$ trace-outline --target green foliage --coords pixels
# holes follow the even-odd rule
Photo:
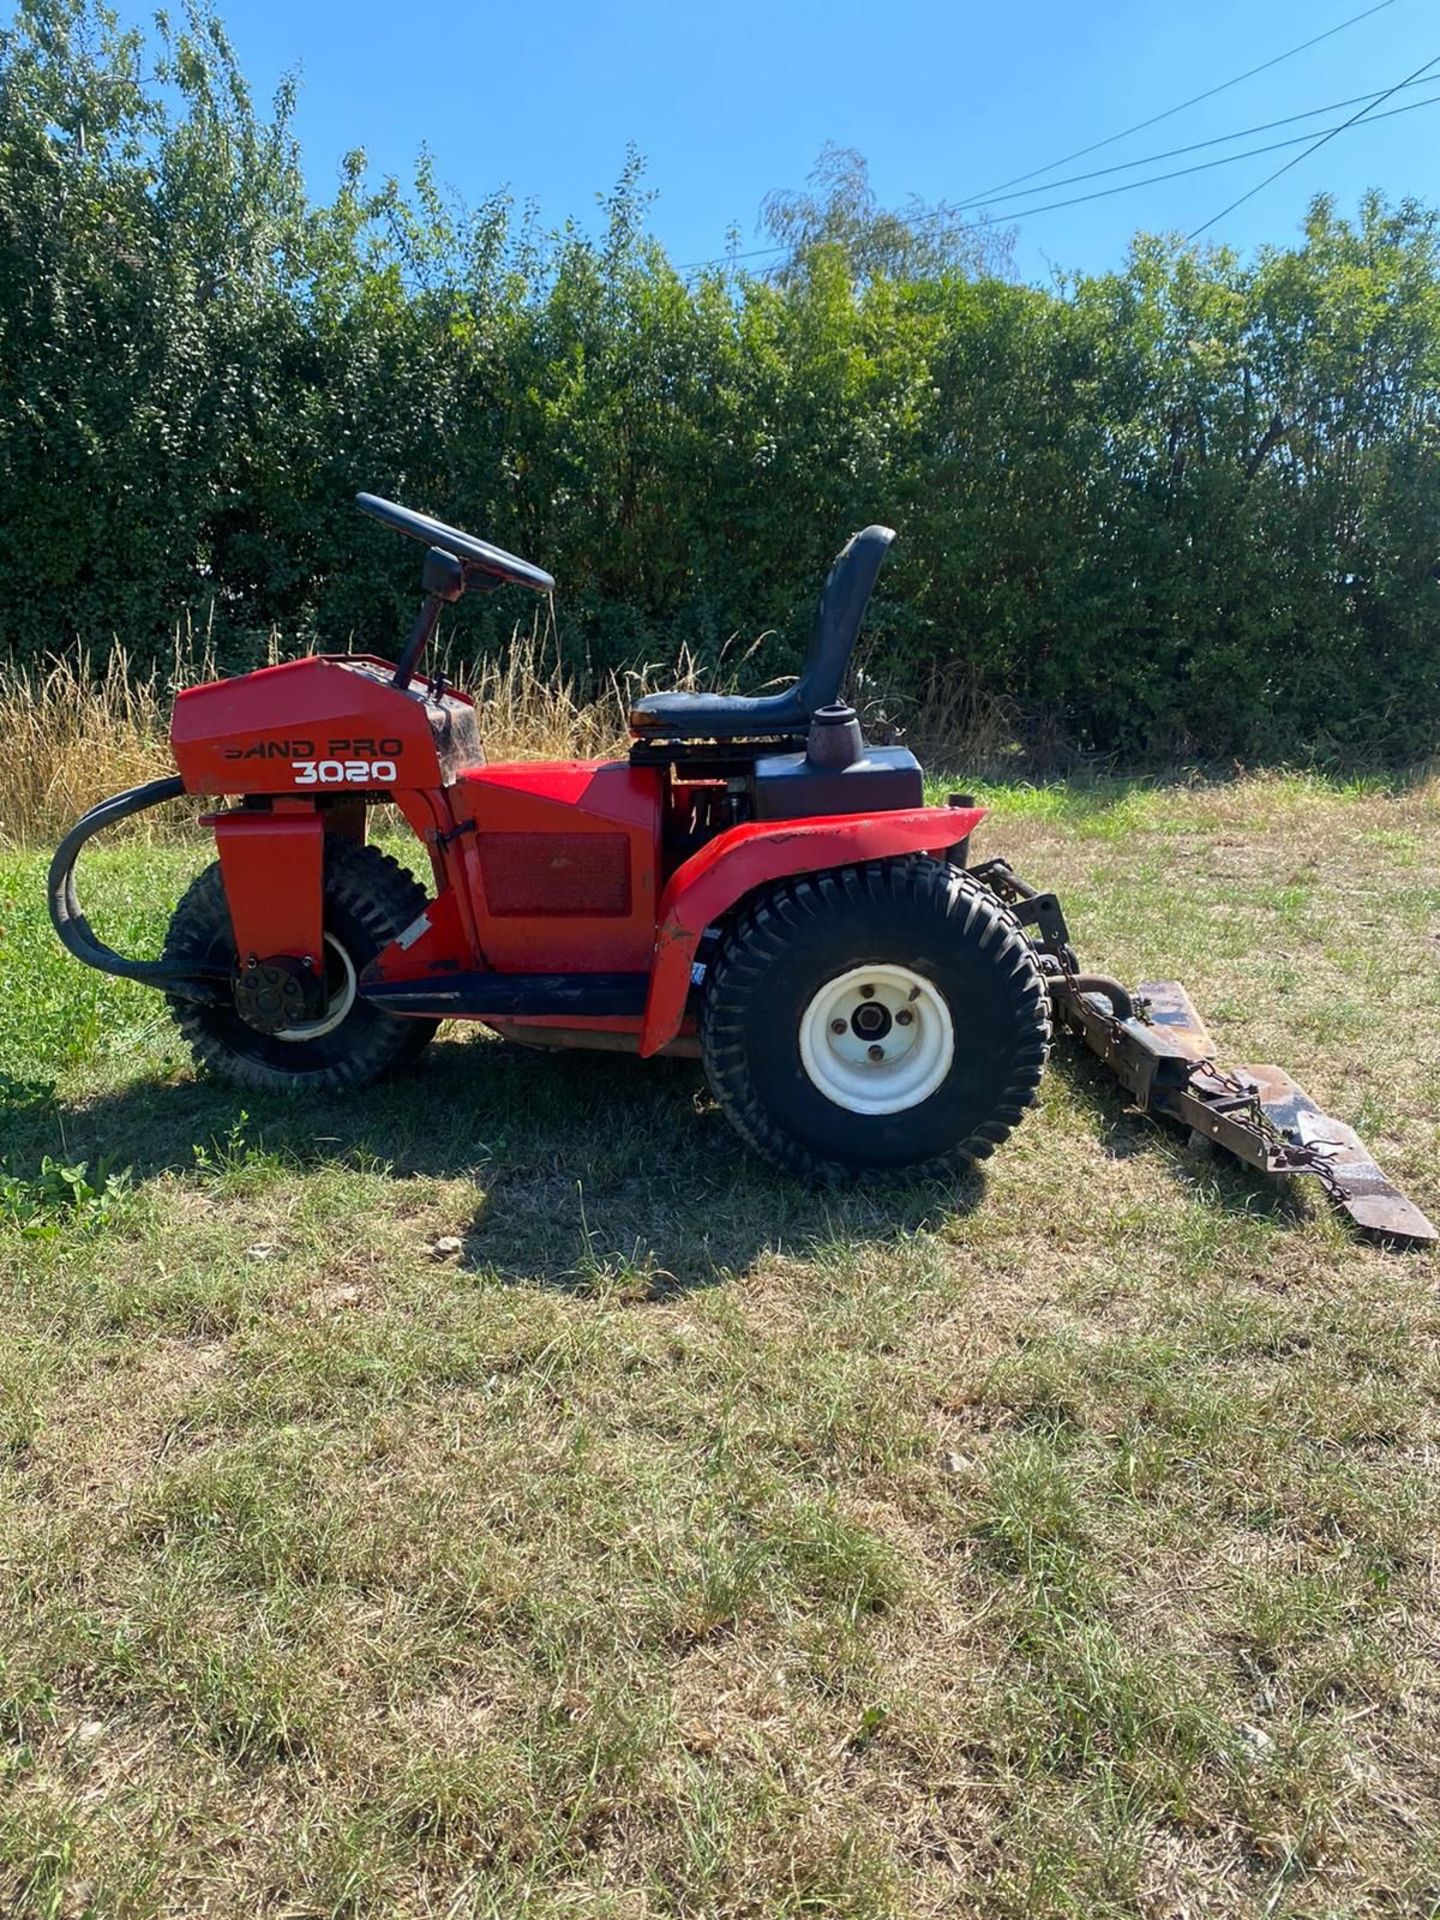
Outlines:
[[[406,499],[543,561],[561,581],[562,646],[582,671],[671,658],[682,644],[714,662],[730,635],[770,635],[752,664],[757,677],[795,670],[825,560],[852,527],[883,518],[902,534],[876,606],[869,671],[915,717],[922,702],[1002,701],[1034,737],[1109,755],[1332,759],[1431,752],[1440,726],[1440,262],[1434,213],[1369,197],[1351,220],[1317,200],[1300,244],[1241,259],[1143,237],[1121,271],[1033,289],[1003,279],[1004,236],[970,234],[942,209],[879,210],[858,156],[828,148],[806,192],[771,196],[766,219],[790,252],[777,271],[680,273],[649,235],[638,158],[602,204],[597,235],[544,231],[502,193],[471,209],[443,191],[423,153],[412,188],[371,180],[357,152],[329,205],[307,199],[290,128],[291,88],[259,114],[206,0],[147,42],[93,0],[24,0],[0,46],[0,648],[22,657],[117,633],[140,660],[161,658],[181,617],[206,628],[226,666],[254,659],[257,635],[277,627],[296,643],[393,648],[414,603],[414,553],[355,517],[350,496],[362,486]],[[507,596],[459,616],[462,649],[503,646],[517,607]]]
[[[130,1174],[100,1166],[92,1173],[88,1162],[68,1163],[44,1155],[37,1174],[27,1177],[13,1172],[0,1161],[0,1224],[17,1230],[30,1239],[54,1239],[67,1227],[84,1232],[95,1232],[113,1224],[122,1213],[130,1197]]]
[[[820,247],[839,247],[853,271],[865,278],[920,279],[957,271],[973,275],[1002,275],[1010,269],[1015,230],[996,227],[987,216],[941,203],[930,208],[913,196],[904,211],[881,209],[869,180],[868,162],[858,151],[827,140],[808,179],[809,191],[778,190],[767,195],[762,208],[762,227],[787,257],[775,271],[787,280],[805,271],[809,256]]]

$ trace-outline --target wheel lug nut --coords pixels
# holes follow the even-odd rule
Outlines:
[[[875,1044],[868,1047],[868,1057],[873,1062],[883,1061],[885,1057],[884,1049],[881,1045]]]
[[[839,1035],[845,1033],[847,1023],[842,1019],[836,1018],[831,1021],[830,1025],[832,1033]]]
[[[908,1008],[899,1009],[895,1016],[896,1023],[903,1026],[913,1023],[914,1015]]]
[[[869,984],[861,985],[860,991],[861,997],[865,999],[869,999],[873,998],[875,991],[874,985]]]

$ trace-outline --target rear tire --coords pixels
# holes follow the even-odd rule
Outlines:
[[[427,896],[413,876],[378,848],[327,835],[324,851],[324,926],[331,1005],[313,1037],[287,1039],[251,1028],[232,1005],[206,1006],[167,995],[171,1015],[200,1066],[247,1089],[263,1091],[331,1090],[363,1086],[412,1062],[435,1035],[438,1020],[394,1017],[353,994],[353,978],[424,910]],[[197,876],[172,917],[164,949],[166,961],[232,969],[238,956],[218,861]]]
[[[706,1071],[716,1100],[743,1138],[762,1156],[804,1179],[820,1183],[945,1175],[989,1155],[1012,1131],[1037,1096],[1051,1033],[1049,992],[1028,938],[1002,903],[962,871],[924,855],[801,877],[776,884],[752,900],[725,935],[706,983],[699,1028]]]

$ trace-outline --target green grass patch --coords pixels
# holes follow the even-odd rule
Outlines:
[[[0,855],[0,1912],[22,1916],[773,1916],[1347,1916],[1433,1914],[1440,1862],[1434,1674],[1440,1319],[1433,1258],[1393,1258],[1351,1238],[1311,1194],[1263,1186],[1130,1113],[1093,1061],[1061,1053],[1036,1111],[991,1164],[947,1188],[814,1195],[748,1158],[685,1063],[533,1054],[448,1029],[411,1077],[349,1099],[271,1100],[196,1080],[157,996],[72,963],[48,929],[39,854]],[[1061,892],[1084,958],[1127,977],[1182,977],[1234,1060],[1279,1060],[1365,1135],[1426,1208],[1440,1212],[1440,860],[1432,787],[1297,778],[989,789],[978,847]],[[151,952],[205,848],[124,844],[86,859],[86,906],[115,944]]]

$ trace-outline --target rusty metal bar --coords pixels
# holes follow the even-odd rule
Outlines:
[[[1086,977],[1058,972],[1051,980],[1057,1024],[1075,1034],[1109,1067],[1140,1109],[1170,1118],[1255,1170],[1274,1177],[1309,1175],[1318,1178],[1330,1199],[1363,1234],[1397,1244],[1430,1244],[1440,1237],[1432,1223],[1384,1174],[1352,1128],[1323,1111],[1287,1073],[1273,1065],[1216,1066],[1214,1043],[1183,987],[1175,981],[1143,982],[1132,996],[1137,1012],[1123,1019],[1103,992],[1088,990]]]
[[[1384,1174],[1352,1128],[1323,1111],[1287,1073],[1273,1065],[1218,1066],[1215,1043],[1182,985],[1172,981],[1144,982],[1131,993],[1106,977],[1079,971],[1059,902],[1029,885],[998,859],[970,871],[1008,904],[1027,929],[1049,978],[1057,1028],[1074,1034],[1106,1065],[1140,1110],[1168,1118],[1250,1167],[1270,1177],[1313,1176],[1361,1233],[1393,1245],[1428,1245],[1440,1238],[1434,1225]]]

